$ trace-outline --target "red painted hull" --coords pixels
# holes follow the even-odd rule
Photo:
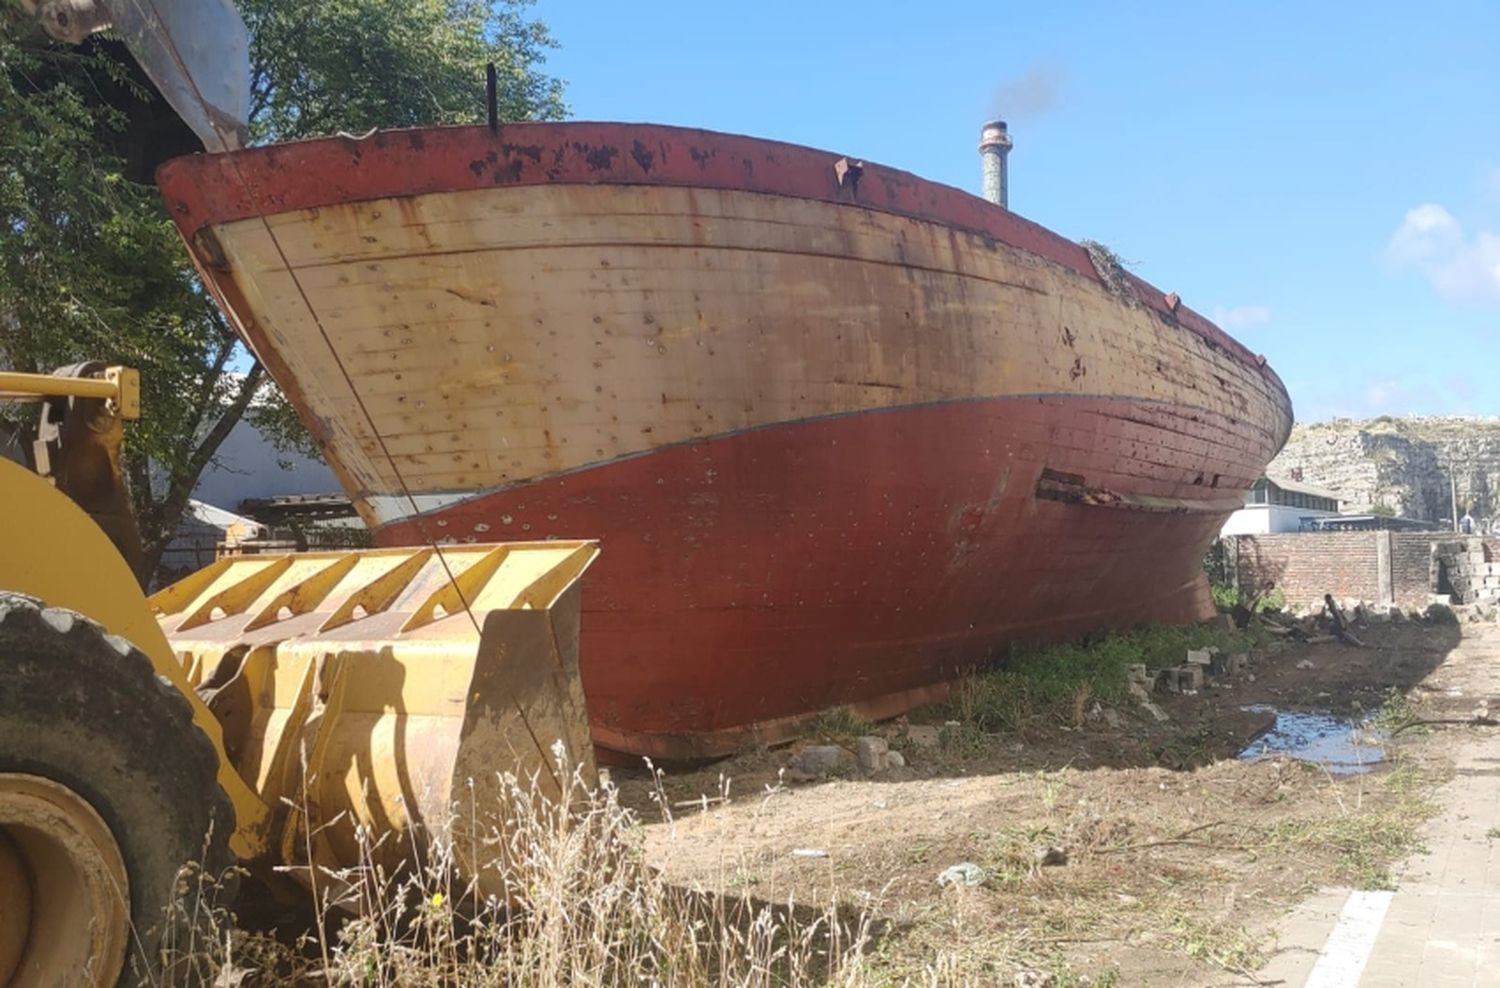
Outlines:
[[[596,742],[623,752],[696,759],[783,737],[800,721],[840,703],[887,715],[939,693],[958,670],[986,662],[1010,642],[1070,636],[1107,626],[1198,618],[1207,604],[1200,563],[1205,546],[1286,437],[1292,410],[1282,383],[1260,359],[1184,304],[1123,271],[1113,260],[977,198],[894,169],[813,148],[650,124],[566,122],[413,130],[174,160],[158,176],[169,208],[212,291],[299,411],[379,541],[392,545],[546,537],[599,538],[604,549],[584,588],[582,671]]]
[[[1068,398],[1013,398],[939,404],[796,423],[692,443],[490,494],[380,530],[378,541],[395,545],[450,538],[543,537],[585,532],[600,536],[604,550],[584,589],[582,670],[596,741],[610,749],[673,758],[710,756],[781,736],[802,716],[839,704],[864,704],[876,713],[895,713],[965,668],[984,663],[1008,642],[1058,638],[1144,621],[1186,621],[1204,616],[1201,555],[1259,466],[1247,463],[1233,425],[1137,402]],[[1043,469],[1085,476],[1090,485],[1194,503],[1197,510],[1069,503],[1036,496]]]

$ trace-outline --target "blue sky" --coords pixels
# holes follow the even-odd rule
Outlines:
[[[574,117],[689,125],[797,142],[899,167],[937,181],[978,191],[978,126],[997,109],[1008,118],[1017,147],[1011,157],[1011,208],[1068,236],[1101,240],[1163,290],[1174,291],[1271,361],[1292,392],[1299,419],[1410,413],[1500,415],[1500,216],[1500,3],[963,3],[619,2],[540,0],[534,9],[563,46],[549,56],[547,69],[566,81]]]

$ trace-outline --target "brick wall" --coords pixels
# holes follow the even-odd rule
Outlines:
[[[1435,588],[1433,582],[1433,546],[1436,540],[1433,534],[1421,532],[1391,533],[1392,584],[1396,603],[1408,608],[1422,608],[1427,605],[1429,595]]]
[[[1380,532],[1328,532],[1324,533],[1296,533],[1234,537],[1240,586],[1246,588],[1262,586],[1269,580],[1281,591],[1289,606],[1302,608],[1321,604],[1325,592],[1340,598],[1351,597],[1375,601],[1380,599],[1381,591],[1376,539]]]
[[[1437,590],[1435,552],[1444,552],[1450,568],[1456,565],[1450,555],[1471,553],[1488,561],[1500,561],[1500,539],[1457,537],[1447,533],[1395,532],[1329,532],[1234,536],[1227,539],[1241,588],[1251,589],[1272,582],[1281,591],[1289,606],[1303,608],[1319,605],[1325,592],[1340,598],[1355,598],[1377,603],[1393,602],[1409,608],[1426,607],[1430,594]]]

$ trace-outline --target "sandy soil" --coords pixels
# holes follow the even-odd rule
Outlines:
[[[1248,672],[1192,696],[1159,698],[1171,721],[1160,725],[1136,705],[1089,709],[957,750],[939,744],[920,714],[878,729],[909,764],[871,776],[789,786],[781,772],[800,745],[749,754],[708,768],[655,780],[643,772],[614,772],[623,800],[640,810],[649,859],[676,881],[772,903],[845,901],[873,918],[872,956],[878,979],[892,983],[1047,984],[1248,984],[1274,947],[1268,931],[1285,908],[1320,886],[1343,883],[1374,888],[1390,881],[1388,865],[1414,848],[1415,828],[1431,809],[1425,797],[1446,773],[1444,730],[1405,730],[1385,746],[1386,759],[1367,773],[1345,776],[1287,756],[1236,757],[1276,716],[1256,706],[1364,717],[1379,711],[1392,688],[1410,694],[1415,706],[1397,716],[1463,719],[1483,696],[1500,696],[1500,628],[1399,623],[1363,629],[1364,649],[1335,643],[1258,652]],[[985,880],[974,887],[939,887],[937,875],[960,862],[979,865]]]

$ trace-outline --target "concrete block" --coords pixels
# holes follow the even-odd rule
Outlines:
[[[888,742],[883,738],[875,736],[862,736],[856,740],[856,761],[861,771],[867,773],[874,773],[883,770],[886,766],[886,756],[889,750]]]
[[[1211,649],[1196,649],[1187,651],[1186,660],[1186,664],[1207,667],[1211,666],[1215,650]]]
[[[1151,676],[1144,664],[1132,664],[1127,667],[1127,681],[1133,683],[1138,683],[1143,686],[1148,686],[1151,681]]]
[[[1232,653],[1229,657],[1229,670],[1230,674],[1239,674],[1248,670],[1251,656],[1247,653]]]
[[[1149,695],[1144,687],[1132,682],[1129,686],[1129,691],[1134,699],[1158,722],[1164,722],[1169,719],[1166,713],[1151,700]]]
[[[793,758],[792,767],[813,776],[822,777],[839,771],[846,766],[847,753],[842,747],[831,745],[813,745],[803,749]]]
[[[1200,691],[1204,686],[1204,667],[1196,664],[1185,664],[1176,670],[1178,687],[1178,692]]]

